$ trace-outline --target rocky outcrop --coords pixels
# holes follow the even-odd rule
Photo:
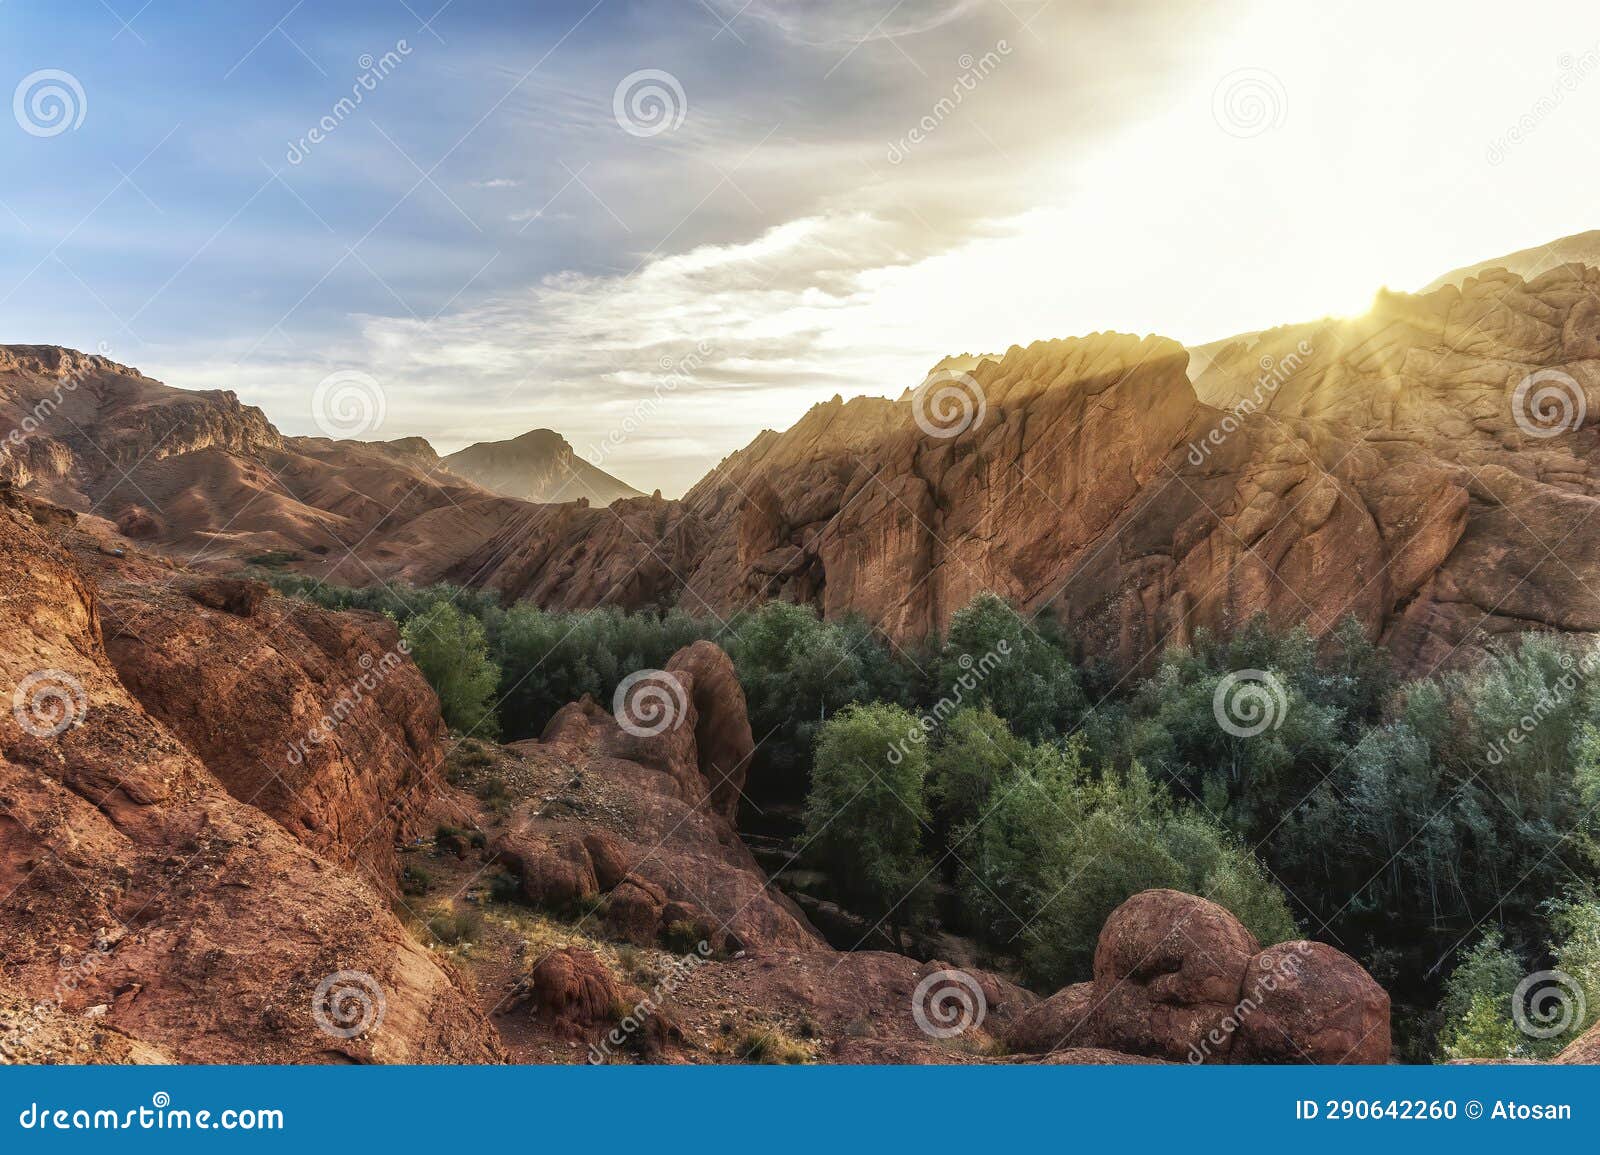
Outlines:
[[[168,387],[109,359],[52,347],[0,346],[0,480],[96,519],[104,530],[204,569],[235,570],[257,562],[293,566],[355,586],[378,580],[433,581],[534,507],[487,491],[444,469],[421,438],[379,443],[282,436],[262,412],[225,390],[189,391]]]
[[[679,502],[641,502],[617,518],[589,509],[531,522],[523,539],[482,555],[487,583],[509,595],[562,606],[663,604],[681,583],[680,606],[725,615],[769,597],[811,604],[830,617],[857,612],[900,639],[921,639],[980,590],[995,590],[1029,612],[1054,610],[1093,652],[1135,668],[1204,627],[1221,632],[1257,613],[1323,634],[1348,615],[1392,648],[1406,673],[1471,658],[1496,634],[1533,628],[1600,633],[1600,528],[1600,435],[1578,416],[1600,407],[1600,269],[1565,264],[1528,281],[1498,270],[1422,295],[1384,294],[1364,318],[1288,327],[1209,347],[1202,363],[1173,341],[1111,334],[1037,343],[932,375],[923,390],[898,398],[833,398],[783,433],[767,431],[723,462]],[[1538,375],[1523,400],[1553,415],[1545,425],[1516,412],[1519,385]]]
[[[392,892],[397,869],[392,848],[424,831],[428,809],[439,794],[444,730],[435,695],[402,649],[394,622],[375,614],[330,614],[295,600],[266,597],[263,585],[224,578],[160,575],[136,558],[113,563],[96,558],[89,564],[97,579],[107,654],[127,690],[196,754],[233,796],[270,816],[301,842],[332,860],[359,865],[376,888]]]
[[[51,530],[9,505],[0,509],[0,685],[15,691],[23,705],[0,713],[0,995],[43,1009],[6,1036],[7,1045],[73,1037],[56,1019],[95,1020],[119,1054],[159,1056],[182,1062],[492,1062],[503,1052],[455,969],[418,945],[393,918],[385,901],[355,873],[337,868],[260,811],[229,793],[201,757],[127,691],[107,655],[100,597],[86,568],[106,556],[70,531]],[[236,686],[234,696],[195,704],[213,713],[234,714],[249,702],[250,690]],[[172,596],[196,616],[209,612],[174,592]]]
[[[833,398],[783,433],[764,432],[675,502],[591,488],[587,497],[472,472],[477,456],[527,475],[527,458],[569,462],[568,479],[593,469],[547,430],[436,462],[418,445],[284,438],[230,394],[173,391],[109,361],[61,350],[9,347],[0,363],[0,413],[29,432],[3,454],[4,477],[66,505],[103,516],[131,538],[228,568],[262,556],[346,583],[453,580],[559,608],[669,606],[725,616],[768,597],[809,603],[831,617],[857,612],[899,639],[921,640],[982,589],[996,591],[1030,612],[1055,611],[1094,653],[1135,669],[1203,627],[1221,631],[1257,613],[1323,634],[1348,615],[1391,647],[1405,673],[1469,658],[1496,634],[1533,628],[1600,633],[1600,518],[1600,436],[1583,416],[1600,404],[1600,268],[1562,263],[1528,280],[1498,268],[1419,294],[1382,294],[1368,315],[1256,333],[1191,353],[1171,340],[1106,333],[948,360],[921,388],[898,398]],[[489,493],[459,475],[462,471],[506,492],[564,501],[539,506]],[[92,452],[73,429],[110,448],[109,461]]]
[[[1382,1064],[1390,1058],[1389,997],[1354,960],[1326,944],[1306,941],[1283,943],[1264,950],[1235,916],[1206,899],[1170,890],[1151,890],[1134,895],[1114,911],[1100,932],[1092,982],[1071,986],[1026,1011],[1006,1037],[1012,1049],[1029,1052],[1088,1047],[1191,1063],[1275,1063]]]
[[[1365,970],[1350,957],[1324,943],[1304,941],[1276,945],[1253,957],[1242,990],[1243,1001],[1251,1008],[1243,1017],[1229,1058],[1236,1062],[1275,1063],[1320,1062],[1380,1064],[1388,1062],[1390,1049],[1390,999]]]
[[[679,651],[669,660],[665,672],[679,679],[693,713],[684,719],[683,728],[692,728],[694,743],[694,766],[704,783],[711,810],[734,824],[755,748],[743,692],[729,656],[713,642],[699,641]]]
[[[570,947],[550,952],[534,964],[507,1010],[516,1010],[523,1001],[532,1003],[532,1010],[558,1032],[577,1038],[587,1036],[597,1025],[612,1022],[623,994],[610,972],[592,952]]]
[[[760,946],[815,947],[821,940],[792,902],[768,883],[732,824],[751,740],[745,705],[726,655],[711,643],[698,642],[677,653],[657,676],[669,712],[658,732],[631,732],[589,698],[558,711],[540,741],[513,744],[509,749],[549,770],[564,786],[558,794],[522,805],[495,844],[497,854],[519,877],[522,894],[536,906],[568,911],[604,899],[607,922],[620,937],[643,944],[670,934],[704,940],[721,952]]]

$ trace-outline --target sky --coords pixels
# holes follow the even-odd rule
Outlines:
[[[1110,329],[1202,342],[1271,325],[1364,310],[1377,288],[1414,289],[1455,267],[1600,226],[1600,9],[1590,2],[1450,5],[1229,0],[1206,4],[1118,0],[582,0],[578,4],[469,0],[0,0],[0,97],[11,94],[11,118],[0,117],[0,341],[95,349],[180,388],[231,388],[289,433],[428,438],[442,452],[547,426],[630,485],[674,496],[764,428],[783,428],[832,394],[899,395],[942,357]]]

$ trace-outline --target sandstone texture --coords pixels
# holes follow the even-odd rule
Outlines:
[[[1357,962],[1325,943],[1287,942],[1264,950],[1232,914],[1204,898],[1168,890],[1150,890],[1134,895],[1115,910],[1102,928],[1095,956],[1093,982],[1073,985],[1030,1008],[1011,1028],[1006,1040],[1014,1050],[1046,1053],[1069,1048],[1100,1047],[1116,1052],[1190,1063],[1249,1063],[1384,1064],[1390,1059],[1390,1006],[1388,996]]]
[[[237,768],[207,764],[203,731],[192,745],[128,691],[109,655],[100,595],[88,571],[103,558],[72,531],[39,522],[23,507],[0,504],[0,683],[22,691],[22,707],[0,712],[0,997],[43,1010],[14,1024],[3,1039],[23,1056],[66,1051],[77,1060],[159,1058],[184,1062],[491,1062],[504,1051],[454,966],[420,946],[392,915],[382,895],[357,871],[341,869],[318,853],[330,845],[320,835],[307,838],[229,791]],[[313,1010],[319,987],[340,974],[360,974],[382,994],[383,1015],[366,1031],[337,1036],[321,1028]],[[249,693],[236,693],[214,711],[239,717],[254,706]],[[213,612],[172,591],[195,620]]]

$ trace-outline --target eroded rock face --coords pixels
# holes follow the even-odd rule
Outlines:
[[[1592,1027],[1562,1050],[1554,1061],[1561,1064],[1578,1064],[1589,1065],[1600,1064],[1600,1027]]]
[[[1305,941],[1284,943],[1262,950],[1247,929],[1225,909],[1203,898],[1170,890],[1151,890],[1132,896],[1108,917],[1097,944],[1093,982],[1068,987],[1021,1015],[1006,1037],[1011,1048],[1029,1053],[1090,1046],[1188,1063],[1386,1063],[1391,1053],[1389,997],[1357,962],[1326,944]]]
[[[745,697],[730,658],[717,644],[707,641],[698,641],[677,652],[669,661],[665,670],[683,679],[694,710],[693,730],[696,767],[706,786],[711,809],[734,824],[754,748]]]
[[[810,604],[831,617],[856,612],[901,640],[921,640],[981,590],[994,590],[1032,613],[1052,608],[1094,652],[1124,669],[1141,667],[1203,626],[1222,631],[1257,613],[1323,634],[1348,615],[1392,648],[1404,673],[1471,658],[1494,634],[1537,628],[1600,634],[1600,518],[1600,426],[1577,419],[1600,408],[1600,268],[1566,264],[1529,280],[1495,269],[1422,295],[1385,294],[1364,318],[1285,327],[1190,352],[1171,340],[1107,333],[1011,348],[1003,356],[960,359],[971,424],[941,425],[926,396],[833,398],[783,433],[764,432],[675,502],[641,496],[537,506],[484,492],[420,451],[283,436],[230,394],[172,391],[124,367],[69,351],[10,346],[0,358],[0,414],[17,423],[40,408],[59,412],[134,470],[127,484],[64,423],[43,425],[1,462],[0,478],[105,518],[139,540],[234,567],[261,551],[338,582],[457,580],[555,608],[680,606],[724,616],[771,597]],[[139,492],[182,494],[158,513],[145,508]]]
[[[1266,1063],[1327,1062],[1383,1065],[1390,1057],[1390,998],[1362,967],[1343,953],[1321,942],[1299,941],[1269,947],[1250,961],[1242,992],[1251,1009],[1242,1019],[1230,1056],[1233,1061]]]
[[[393,846],[424,831],[427,807],[438,794],[444,730],[435,695],[401,648],[395,624],[375,614],[331,614],[290,599],[266,598],[264,586],[235,579],[158,575],[136,559],[100,562],[90,563],[97,574],[107,655],[127,689],[196,754],[235,797],[275,818],[291,835],[332,860],[360,866],[377,888],[392,892],[396,873]]]
[[[1534,628],[1600,633],[1600,520],[1589,516],[1600,497],[1600,436],[1594,423],[1536,431],[1515,412],[1518,386],[1532,374],[1565,395],[1569,411],[1600,412],[1600,269],[1565,265],[1528,282],[1498,270],[1420,296],[1385,294],[1365,318],[1283,328],[1210,348],[1197,358],[1172,341],[1110,334],[1038,343],[970,364],[962,388],[982,400],[982,418],[950,437],[924,431],[917,397],[832,399],[783,433],[765,432],[675,502],[626,503],[625,523],[598,509],[541,516],[521,541],[502,540],[487,581],[496,589],[560,606],[656,604],[669,571],[687,579],[680,603],[727,613],[770,597],[810,604],[831,617],[856,612],[901,640],[919,640],[984,588],[1000,593],[1030,612],[1053,608],[1095,653],[1136,668],[1204,626],[1221,632],[1257,613],[1323,634],[1348,615],[1394,650],[1404,673],[1471,658],[1496,634]],[[635,540],[653,527],[657,559]]]
[[[524,992],[534,1012],[558,1030],[581,1038],[599,1025],[610,1022],[622,997],[622,991],[604,964],[591,952],[577,948],[566,948],[548,953],[534,965],[527,978]]]
[[[531,903],[548,909],[572,910],[604,897],[607,925],[621,938],[640,943],[692,933],[716,951],[735,951],[749,947],[815,947],[822,941],[792,901],[769,884],[732,824],[751,740],[745,704],[726,654],[709,642],[698,642],[675,654],[666,667],[680,689],[670,724],[657,733],[630,733],[607,711],[588,698],[559,710],[539,741],[515,743],[509,749],[544,766],[564,768],[571,792],[520,806],[493,845],[498,857],[519,876],[522,893]]]
[[[80,1019],[93,1007],[99,1024],[120,1042],[108,1054],[157,1056],[182,1062],[495,1061],[503,1050],[453,968],[416,944],[358,873],[336,868],[266,815],[231,795],[204,761],[125,689],[109,659],[97,594],[83,567],[100,555],[84,542],[76,557],[17,509],[0,505],[0,685],[53,688],[32,710],[0,716],[0,997],[48,1005],[43,1037],[60,1035],[47,1019],[58,1014]],[[319,985],[342,972],[359,973],[382,995],[384,1015],[348,1037],[323,1030],[311,1008]],[[192,615],[207,612],[173,592]],[[75,981],[62,983],[64,961]]]
[[[381,580],[435,581],[505,528],[527,518],[538,507],[493,494],[445,469],[421,439],[379,444],[282,436],[259,408],[242,404],[233,392],[176,390],[105,358],[52,347],[0,346],[0,428],[24,434],[20,443],[0,442],[0,480],[93,518],[107,530],[205,569],[236,570],[263,556],[353,586]]]
[[[1086,982],[1068,986],[1032,1007],[1012,1026],[1006,1037],[1007,1044],[1012,1051],[1028,1054],[1044,1054],[1089,1045],[1092,1038],[1091,1017],[1095,1006],[1093,982]]]

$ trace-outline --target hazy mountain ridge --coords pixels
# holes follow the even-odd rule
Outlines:
[[[510,440],[477,443],[443,458],[444,465],[454,473],[498,494],[536,503],[561,502],[581,499],[602,507],[620,499],[643,496],[640,492],[578,456],[564,437],[550,429],[535,429]]]

